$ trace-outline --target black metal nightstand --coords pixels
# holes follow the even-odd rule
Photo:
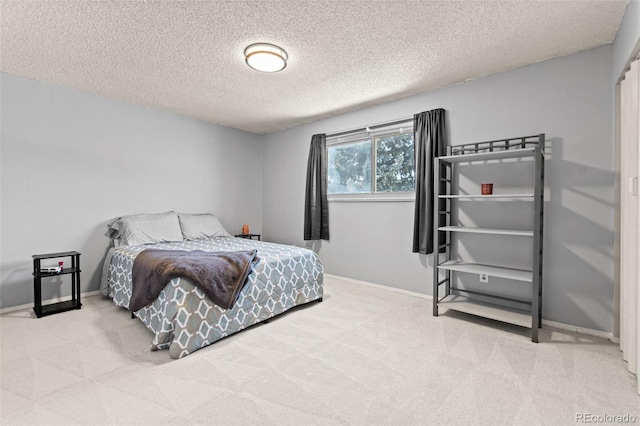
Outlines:
[[[252,239],[257,236],[257,240],[261,241],[261,234],[254,234],[250,233],[248,234],[238,234],[234,236],[236,237],[248,239]]]
[[[81,308],[80,295],[80,253],[73,251],[63,252],[37,255],[33,255],[34,297],[34,306],[33,310],[38,318],[57,313]],[[53,277],[66,274],[71,274],[72,296],[71,300],[42,306],[42,296],[41,287],[43,278]],[[55,266],[50,272],[46,267],[41,267],[41,260],[45,259],[62,258],[67,258],[71,257],[71,265],[63,268],[59,271],[55,270]]]

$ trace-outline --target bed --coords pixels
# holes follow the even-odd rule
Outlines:
[[[216,252],[225,251],[257,250],[257,261],[251,269],[234,305],[228,310],[215,304],[196,286],[186,278],[173,278],[162,290],[152,303],[134,313],[153,334],[151,350],[168,349],[171,358],[181,358],[216,341],[287,311],[293,307],[316,301],[321,301],[323,296],[323,267],[317,255],[309,249],[230,236],[214,215],[188,215],[169,212],[157,215],[144,215],[124,216],[108,226],[114,243],[106,257],[100,293],[111,298],[116,305],[128,309],[132,294],[132,271],[135,259],[144,249],[176,250]],[[178,236],[176,222],[180,231]]]

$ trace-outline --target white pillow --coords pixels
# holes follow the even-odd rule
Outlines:
[[[122,246],[137,245],[161,242],[178,241],[183,241],[182,233],[176,212],[168,212],[164,213],[131,215],[119,218],[113,224],[109,225],[112,233],[111,237],[120,242],[115,246]]]
[[[230,236],[217,217],[212,214],[187,214],[179,213],[178,216],[180,226],[184,240],[193,240],[207,238],[217,236]]]

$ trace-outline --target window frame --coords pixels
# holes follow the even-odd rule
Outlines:
[[[413,191],[391,191],[377,192],[377,152],[375,139],[380,139],[394,135],[407,133],[411,134],[413,140],[413,127],[410,123],[409,125],[400,126],[400,125],[375,131],[369,131],[361,132],[343,137],[327,138],[326,153],[328,160],[330,147],[359,143],[365,141],[370,141],[371,159],[371,187],[369,192],[351,193],[329,193],[327,187],[327,197],[329,202],[411,202],[415,201],[415,183]],[[327,161],[327,176],[329,171],[329,164]],[[415,169],[415,153],[414,155],[414,171]],[[414,154],[415,152],[415,140],[414,142]]]

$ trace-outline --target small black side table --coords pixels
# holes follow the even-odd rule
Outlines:
[[[34,306],[33,310],[38,318],[44,316],[75,309],[81,309],[80,294],[80,253],[73,251],[63,252],[37,255],[33,255],[34,297]],[[72,300],[46,305],[42,306],[42,296],[41,287],[43,278],[53,277],[67,274],[71,274],[72,282]],[[71,265],[63,268],[62,272],[43,272],[41,268],[41,260],[46,259],[53,259],[55,258],[71,258]]]
[[[253,239],[253,237],[257,237],[257,240],[261,240],[261,234],[254,234],[248,233],[250,234],[238,234],[234,236],[236,237],[248,239]]]

